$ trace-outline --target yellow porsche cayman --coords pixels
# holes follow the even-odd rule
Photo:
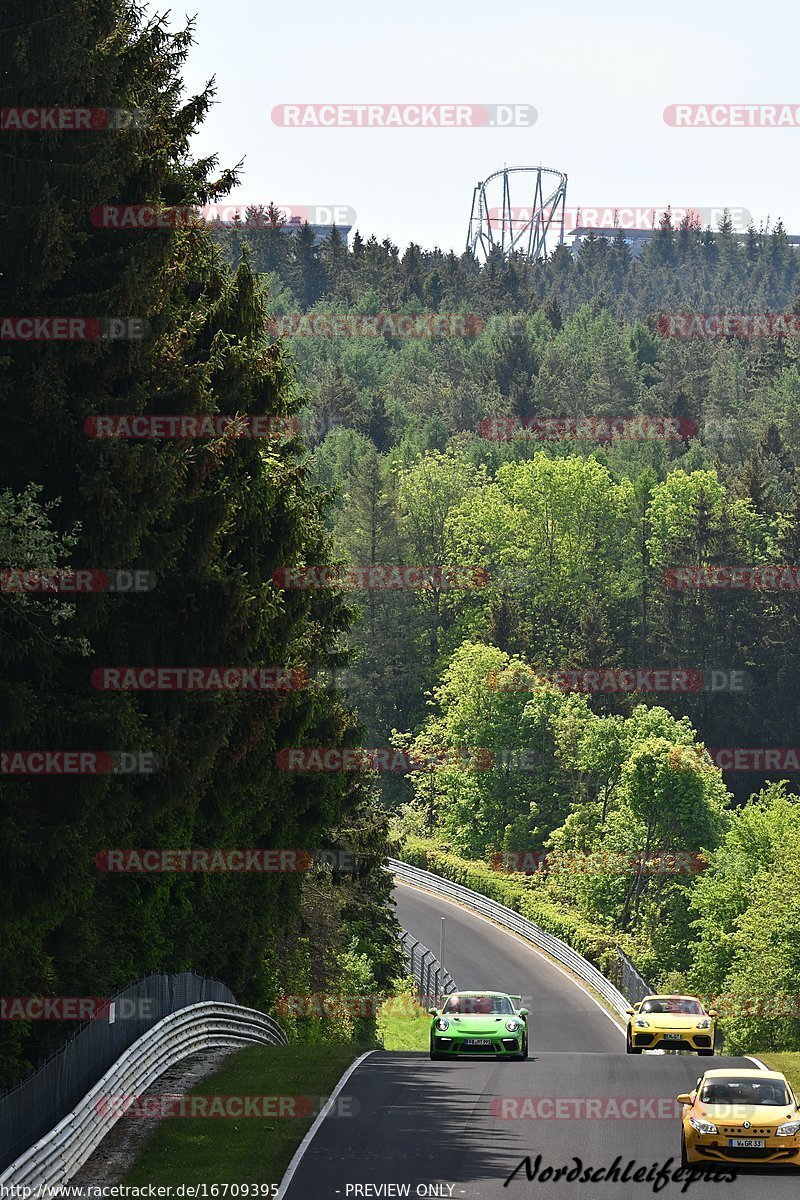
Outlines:
[[[632,1008],[627,1009],[628,1021],[626,1035],[626,1050],[628,1054],[641,1054],[643,1050],[660,1049],[687,1049],[696,1052],[700,1056],[711,1056],[714,1052],[715,1020],[717,1013],[715,1009],[706,1010],[700,1001],[694,997],[675,995],[649,995]]]
[[[713,1162],[770,1164],[800,1166],[800,1105],[784,1075],[779,1072],[728,1068],[707,1071],[697,1082],[693,1092],[679,1095],[676,1100],[683,1105],[681,1143],[682,1166]]]

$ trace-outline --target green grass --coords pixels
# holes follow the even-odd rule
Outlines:
[[[125,1184],[238,1183],[278,1184],[300,1142],[314,1120],[319,1106],[315,1106],[311,1117],[261,1118],[257,1117],[203,1118],[165,1118],[154,1137],[124,1180]],[[294,1044],[276,1047],[258,1045],[245,1048],[228,1058],[217,1072],[201,1081],[191,1094],[210,1096],[329,1096],[346,1068],[366,1049],[355,1045]]]
[[[402,1051],[430,1051],[430,1029],[431,1019],[426,1010],[418,1005],[413,997],[405,995],[391,998],[379,1009],[376,1022],[378,1035],[382,1039],[385,1050]]]
[[[800,1052],[769,1052],[767,1053],[757,1053],[757,1057],[773,1070],[782,1072],[787,1078],[796,1094],[800,1095]]]

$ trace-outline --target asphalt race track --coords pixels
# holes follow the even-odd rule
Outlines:
[[[493,987],[521,994],[531,1011],[529,1060],[523,1064],[475,1060],[434,1064],[426,1055],[377,1052],[352,1074],[333,1113],[322,1123],[286,1190],[286,1200],[364,1200],[368,1197],[426,1196],[470,1200],[552,1198],[556,1200],[632,1200],[655,1195],[672,1200],[682,1195],[723,1200],[781,1200],[800,1196],[800,1170],[742,1169],[735,1181],[705,1182],[669,1181],[656,1191],[652,1182],[587,1182],[527,1178],[524,1165],[507,1186],[503,1184],[528,1155],[543,1174],[547,1167],[573,1169],[577,1156],[584,1168],[610,1168],[619,1157],[619,1172],[669,1163],[669,1171],[679,1168],[679,1123],[670,1105],[679,1092],[689,1090],[703,1070],[726,1065],[753,1067],[751,1060],[671,1055],[626,1056],[623,1033],[578,985],[512,935],[450,903],[406,886],[398,886],[395,895],[400,923],[438,954],[440,916],[447,916],[446,965],[461,988]],[[586,1119],[583,1105],[591,1098],[604,1114]],[[555,1098],[562,1098],[558,1116]]]

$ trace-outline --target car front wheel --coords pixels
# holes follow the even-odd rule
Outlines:
[[[681,1137],[681,1167],[686,1170],[689,1166],[689,1163],[686,1145],[685,1134],[683,1131]]]
[[[447,1055],[441,1053],[434,1050],[433,1039],[431,1039],[430,1048],[430,1059],[433,1061],[442,1061],[446,1059]]]
[[[626,1054],[642,1054],[642,1047],[633,1047],[632,1042],[630,1029],[627,1030],[626,1037]]]

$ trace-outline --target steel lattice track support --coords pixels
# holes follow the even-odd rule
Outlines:
[[[541,166],[505,167],[477,184],[474,190],[467,239],[467,250],[484,262],[492,252],[499,250],[505,258],[517,254],[531,260],[548,257],[548,242],[558,233],[558,244],[564,241],[564,231],[567,176],[563,172]],[[520,176],[514,183],[512,204],[512,176]]]

